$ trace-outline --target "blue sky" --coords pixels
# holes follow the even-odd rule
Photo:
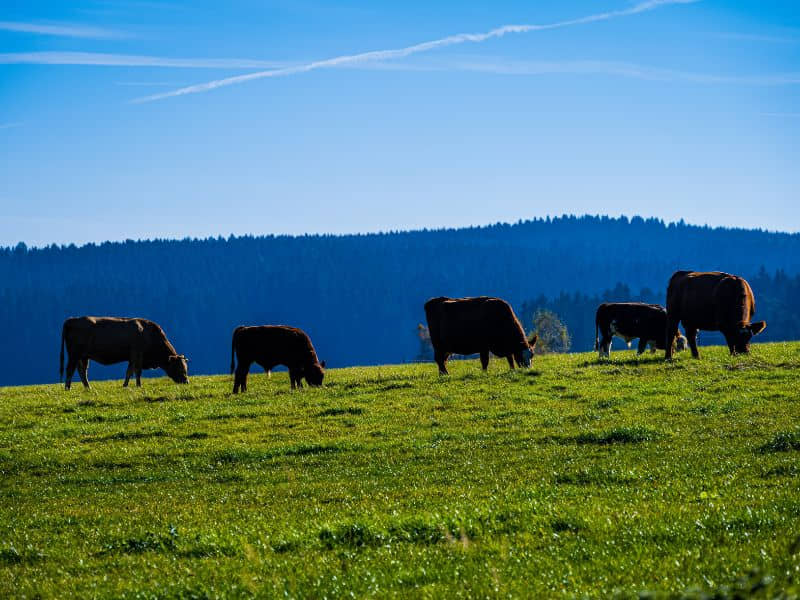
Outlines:
[[[269,0],[249,2],[57,1],[25,1],[0,4],[0,245],[57,243],[254,233],[355,232],[480,224],[567,213],[639,214],[695,223],[800,231],[800,11],[795,0],[699,0],[600,0],[382,3]],[[404,56],[361,53],[401,49],[463,33],[483,34],[507,25],[557,25],[412,49]],[[211,89],[146,100],[210,82],[267,70],[279,73]]]

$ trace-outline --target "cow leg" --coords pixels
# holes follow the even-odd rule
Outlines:
[[[439,368],[439,375],[447,375],[449,374],[446,367],[446,364],[448,356],[447,353],[442,352],[436,349],[434,353],[434,358]]]
[[[673,356],[673,347],[675,340],[679,333],[678,328],[678,320],[668,316],[665,334],[665,360],[671,360]]]
[[[638,344],[637,351],[637,355],[640,355],[644,353],[647,348],[648,341],[644,338],[640,338]]]
[[[731,355],[735,355],[736,353],[735,345],[732,337],[730,337],[727,333],[723,333],[724,336]]]
[[[123,387],[127,387],[129,385],[129,381],[134,372],[133,363],[134,362],[130,361],[127,368],[125,377],[123,385]]]
[[[71,357],[69,357],[66,371],[65,384],[65,390],[69,390],[71,387],[71,381],[78,362]]]
[[[481,352],[480,355],[480,362],[482,370],[486,371],[488,369],[489,361],[489,352],[487,351],[485,352]]]
[[[515,365],[513,356],[511,355],[510,355],[506,357],[510,367],[512,370],[515,369]]]
[[[298,388],[302,389],[303,386],[302,381],[302,371],[299,371],[290,369],[289,373],[290,377],[291,387],[293,389]]]
[[[88,367],[89,359],[83,359],[78,362],[77,368],[81,381],[86,389],[89,389],[90,387],[88,380]]]
[[[684,324],[685,331],[688,344],[691,350],[693,358],[698,359],[699,355],[697,344],[697,339],[698,329],[693,327],[687,326]]]
[[[232,393],[236,395],[239,391],[240,385],[240,378],[239,369],[237,368],[234,373],[234,381]]]
[[[136,380],[136,386],[141,388],[141,379],[143,360],[143,356],[141,353],[137,353],[134,357],[133,363],[133,367]]]
[[[236,394],[240,391],[245,393],[247,386],[247,379],[250,363],[243,361],[240,359],[235,371],[233,393]]]
[[[606,358],[610,358],[610,353],[613,337],[609,334],[608,336],[604,331],[598,348],[599,359]]]

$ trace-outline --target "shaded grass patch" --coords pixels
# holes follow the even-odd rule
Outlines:
[[[794,451],[800,450],[800,427],[794,431],[777,433],[768,441],[758,448],[761,453],[772,453]]]
[[[603,432],[585,432],[570,438],[577,444],[595,444],[599,445],[640,443],[660,440],[664,437],[663,433],[641,426],[634,426],[632,427],[619,427]]]
[[[364,412],[362,408],[354,407],[345,407],[343,408],[330,408],[322,411],[314,415],[316,417],[326,417],[346,415],[360,415]]]
[[[81,441],[85,443],[91,443],[111,441],[127,441],[163,437],[168,434],[162,430],[155,430],[153,431],[137,431],[129,432],[123,431],[110,434],[106,436],[90,438],[85,438]]]
[[[215,453],[213,459],[216,463],[233,464],[240,463],[245,464],[266,461],[281,457],[293,457],[343,452],[347,450],[356,449],[358,447],[332,444],[299,444],[260,451],[247,449],[231,449]]]

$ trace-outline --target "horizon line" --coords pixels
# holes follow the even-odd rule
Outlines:
[[[678,220],[667,220],[661,217],[652,216],[620,214],[616,216],[596,213],[564,213],[560,215],[537,216],[525,219],[521,218],[514,222],[505,221],[459,226],[450,226],[397,229],[382,229],[339,233],[329,232],[283,233],[252,233],[207,235],[203,237],[166,237],[111,239],[84,242],[79,244],[74,242],[58,244],[54,243],[43,245],[28,245],[23,239],[12,245],[0,245],[0,252],[13,251],[22,244],[28,250],[48,250],[54,246],[58,249],[74,247],[78,249],[101,246],[109,244],[146,243],[167,242],[165,243],[198,242],[251,238],[257,239],[274,238],[316,238],[329,237],[338,238],[429,233],[483,229],[500,226],[507,226],[511,227],[540,222],[550,222],[574,219],[606,219],[616,221],[626,220],[628,224],[637,219],[647,222],[658,222],[666,228],[679,226],[716,231],[721,230],[796,236],[800,236],[800,231],[776,230],[758,227],[752,228],[737,226],[702,224],[689,222],[682,218]]]

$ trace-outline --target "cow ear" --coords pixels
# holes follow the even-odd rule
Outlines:
[[[320,364],[321,368],[326,368],[326,362],[324,359]]]
[[[537,334],[533,334],[530,339],[529,341],[529,345],[532,349],[535,346],[538,340],[538,336]]]
[[[750,332],[754,335],[756,335],[762,332],[766,327],[766,321],[758,321],[749,325]]]

